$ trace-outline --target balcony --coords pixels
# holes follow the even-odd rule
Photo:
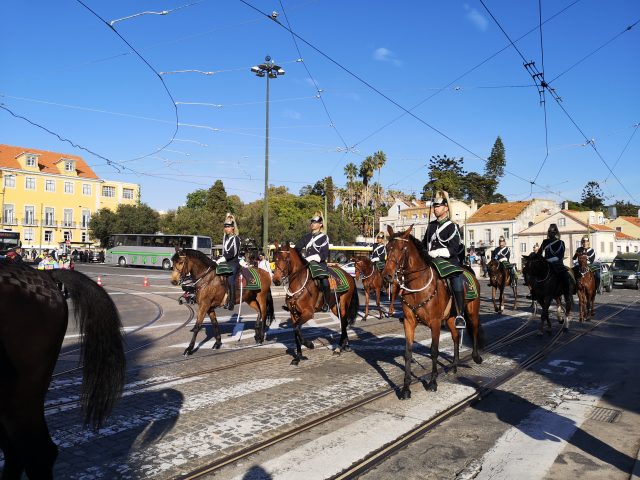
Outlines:
[[[21,224],[22,226],[31,227],[36,227],[40,224],[39,223],[37,220],[33,219],[22,219]]]
[[[69,221],[65,221],[61,222],[61,227],[64,228],[78,228],[78,224],[77,222]]]
[[[43,225],[43,227],[51,227],[53,228],[58,227],[59,222],[52,220],[50,220],[45,218]]]
[[[9,218],[3,218],[2,220],[2,224],[8,226],[17,226],[19,223],[17,219],[12,217],[7,217]]]

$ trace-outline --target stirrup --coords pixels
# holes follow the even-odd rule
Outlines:
[[[329,308],[329,304],[325,302],[322,306],[321,309],[322,312],[328,312],[330,307]]]
[[[460,328],[466,328],[466,321],[464,317],[460,315],[456,316],[454,324],[454,325],[456,329]]]

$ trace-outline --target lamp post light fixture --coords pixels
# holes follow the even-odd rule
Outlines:
[[[250,71],[259,77],[266,77],[266,122],[265,145],[265,169],[264,192],[263,225],[262,248],[266,255],[269,243],[268,242],[268,171],[269,149],[269,80],[274,79],[285,74],[284,69],[274,63],[269,55],[266,55],[264,63],[251,67]]]

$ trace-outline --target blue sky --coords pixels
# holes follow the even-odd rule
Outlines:
[[[145,14],[115,23],[113,28],[151,64],[153,71],[105,24],[76,1],[2,2],[0,101],[3,106],[127,168],[117,170],[104,161],[0,110],[0,142],[80,155],[104,178],[141,183],[143,201],[160,210],[183,205],[187,193],[222,179],[228,192],[248,202],[262,197],[264,173],[265,82],[248,71],[269,54],[287,73],[271,82],[270,127],[270,184],[285,185],[293,192],[328,175],[344,186],[343,168],[349,161],[358,164],[368,155],[383,149],[388,159],[379,179],[384,187],[419,193],[427,178],[427,165],[431,155],[463,156],[465,170],[483,172],[484,162],[473,155],[487,158],[498,134],[506,146],[508,173],[498,188],[510,201],[529,198],[578,199],[586,182],[596,180],[610,199],[640,202],[640,135],[633,135],[640,121],[638,83],[640,76],[640,23],[626,33],[624,29],[640,20],[640,4],[636,1],[542,0],[542,21],[566,9],[543,25],[542,46],[538,29],[515,44],[526,59],[532,61],[561,98],[564,112],[547,92],[547,130],[537,90],[517,51],[511,46],[443,90],[438,91],[510,43],[478,0],[414,2],[289,0],[248,2],[264,13],[279,12],[277,19],[331,59],[298,40],[306,71],[289,32],[240,0],[168,0],[161,2],[89,1],[85,3],[107,22],[147,11],[175,10],[166,15]],[[539,25],[539,1],[485,0],[485,4],[514,41]],[[155,73],[180,70],[214,71],[213,76],[191,72],[160,75],[171,97]],[[413,112],[420,120],[407,114],[380,130],[405,112],[390,100],[408,109],[421,103]],[[170,141],[176,128],[176,108],[179,126],[174,141],[161,152],[152,153]],[[598,148],[595,153],[571,119]],[[334,126],[319,99],[315,79]],[[380,93],[350,75],[345,69],[360,77]]]

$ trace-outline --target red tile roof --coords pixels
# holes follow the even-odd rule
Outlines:
[[[628,222],[633,224],[638,227],[640,227],[640,218],[631,216],[619,216],[618,218],[622,219]]]
[[[23,153],[30,153],[38,155],[38,164],[40,173],[61,174],[59,168],[54,164],[63,158],[76,161],[76,169],[78,177],[95,179],[99,178],[81,157],[74,155],[40,150],[32,148],[15,146],[0,144],[0,167],[19,169],[21,168],[20,164],[16,159]]]
[[[496,222],[501,221],[514,220],[523,212],[525,208],[531,204],[531,201],[521,201],[519,202],[510,202],[486,204],[479,208],[467,221],[467,223]]]
[[[622,232],[617,232],[616,230],[615,238],[618,240],[632,240],[637,239],[634,237],[629,235]]]

